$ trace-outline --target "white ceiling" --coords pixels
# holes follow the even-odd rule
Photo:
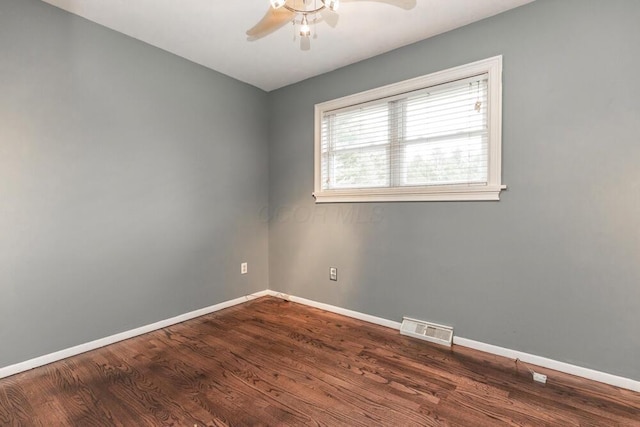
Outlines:
[[[42,0],[75,14],[265,90],[270,91],[462,26],[528,3],[534,0],[417,0],[414,9],[407,10],[380,2],[363,0],[340,4],[338,20],[334,28],[324,21],[316,25],[317,37],[310,39],[310,48],[302,45],[299,35],[294,38],[293,26],[289,24],[257,41],[249,41],[244,33],[263,17],[269,6],[268,0]]]

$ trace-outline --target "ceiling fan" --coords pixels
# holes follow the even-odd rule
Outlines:
[[[246,32],[249,41],[253,41],[269,35],[289,22],[298,27],[299,35],[304,38],[308,38],[311,34],[310,24],[325,21],[334,28],[337,23],[337,13],[340,3],[366,2],[367,1],[387,4],[408,10],[414,8],[416,4],[416,0],[270,0],[270,5],[264,17],[253,27]]]

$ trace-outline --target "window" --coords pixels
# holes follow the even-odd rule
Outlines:
[[[316,105],[315,110],[315,195],[317,203],[328,202],[422,201],[435,200],[498,200],[501,190],[505,188],[501,183],[501,84],[502,56],[485,60]]]

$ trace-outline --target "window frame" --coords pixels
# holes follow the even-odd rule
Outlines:
[[[360,202],[427,201],[498,201],[502,190],[507,187],[501,183],[502,121],[502,55],[494,57],[381,87],[317,104],[314,110],[314,196],[317,203]],[[333,111],[368,103],[472,77],[487,73],[488,85],[488,171],[486,184],[452,184],[419,186],[334,189],[322,189],[322,121],[325,114]]]

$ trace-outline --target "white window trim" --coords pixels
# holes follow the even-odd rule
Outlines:
[[[499,200],[500,192],[507,187],[501,183],[502,96],[502,55],[494,57],[378,88],[315,105],[314,152],[314,196],[317,203],[358,202],[427,201],[462,201]],[[337,190],[322,190],[321,185],[322,178],[321,159],[321,138],[323,113],[397,95],[470,77],[488,73],[488,104],[489,148],[487,184],[472,185],[464,184],[399,188],[377,188]]]

